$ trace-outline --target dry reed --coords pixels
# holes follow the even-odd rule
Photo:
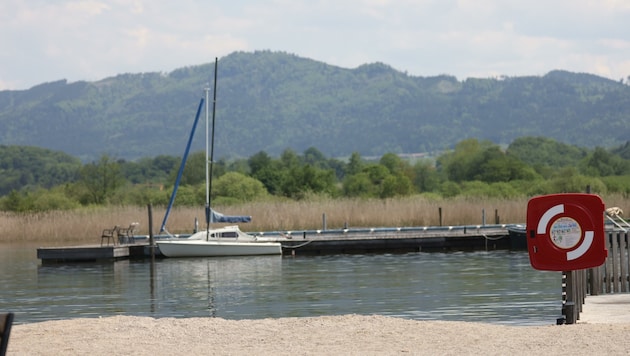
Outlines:
[[[256,202],[239,206],[217,207],[218,211],[228,215],[248,214],[253,216],[253,222],[242,227],[246,231],[278,231],[322,229],[325,215],[327,229],[332,229],[345,227],[389,227],[436,226],[440,224],[440,210],[443,225],[477,225],[485,222],[494,225],[496,217],[502,223],[525,223],[527,199],[508,200],[496,199],[469,199],[460,197],[452,199],[430,199],[416,196],[403,198],[380,200],[338,199],[321,199],[313,198],[306,201]],[[107,207],[72,211],[56,211],[32,214],[0,213],[0,243],[38,243],[44,246],[54,246],[72,243],[99,243],[102,230],[117,225],[125,227],[134,222],[140,222],[138,234],[148,234],[148,208],[129,206],[121,207],[111,206]],[[177,208],[171,211],[167,226],[170,233],[189,233],[193,231],[196,218],[203,229],[205,220],[202,208]],[[158,233],[165,211],[164,207],[153,207],[153,232]],[[626,211],[627,199],[621,196],[604,197],[607,206],[618,206]]]

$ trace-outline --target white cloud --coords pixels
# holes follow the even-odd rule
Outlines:
[[[238,0],[227,2],[144,0],[81,1],[3,0],[0,7],[0,89],[24,89],[42,82],[66,78],[71,81],[96,80],[121,73],[135,72],[168,71],[185,66],[211,62],[213,57],[221,57],[237,50],[280,50],[340,66],[353,68],[365,63],[383,62],[414,75],[454,74],[461,79],[471,76],[518,75],[540,75],[554,69],[594,73],[617,80],[630,74],[630,42],[627,37],[630,2],[623,0],[534,0],[527,2],[512,0],[395,0]]]

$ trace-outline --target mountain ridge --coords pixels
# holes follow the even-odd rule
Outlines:
[[[507,145],[516,138],[526,136],[541,136],[584,147],[608,147],[619,146],[630,140],[630,86],[591,74],[555,70],[541,76],[458,79],[447,74],[428,77],[412,76],[379,62],[348,69],[282,52],[257,51],[253,52],[235,52],[220,59],[218,69],[216,144],[218,157],[248,157],[262,150],[276,156],[288,148],[301,152],[312,146],[329,156],[348,156],[353,152],[368,155],[440,151],[451,147],[461,140],[472,137]],[[177,69],[169,73],[125,73],[93,82],[61,80],[37,85],[27,90],[0,92],[0,144],[36,146],[68,153],[88,162],[103,154],[126,159],[167,155],[179,156],[183,151],[203,89],[212,80],[214,62]],[[199,128],[192,149],[203,149],[203,138]]]

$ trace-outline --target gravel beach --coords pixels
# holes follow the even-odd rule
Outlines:
[[[630,323],[581,323],[573,325],[523,326],[508,326],[482,323],[439,321],[421,321],[381,316],[344,315],[340,316],[246,320],[227,320],[219,318],[189,318],[183,319],[122,316],[74,319],[15,325],[12,331],[7,355],[334,355],[530,355],[537,354],[606,355],[630,355]]]

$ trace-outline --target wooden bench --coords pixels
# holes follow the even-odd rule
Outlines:
[[[116,243],[116,239],[120,236],[118,235],[119,231],[119,226],[115,226],[114,228],[108,229],[104,229],[102,233],[101,240],[101,246],[103,246],[103,242],[106,238],[107,240],[107,245],[109,245],[110,238],[114,246]]]
[[[14,315],[13,313],[5,313],[0,315],[0,356],[5,356],[6,354],[12,323],[13,323]]]

